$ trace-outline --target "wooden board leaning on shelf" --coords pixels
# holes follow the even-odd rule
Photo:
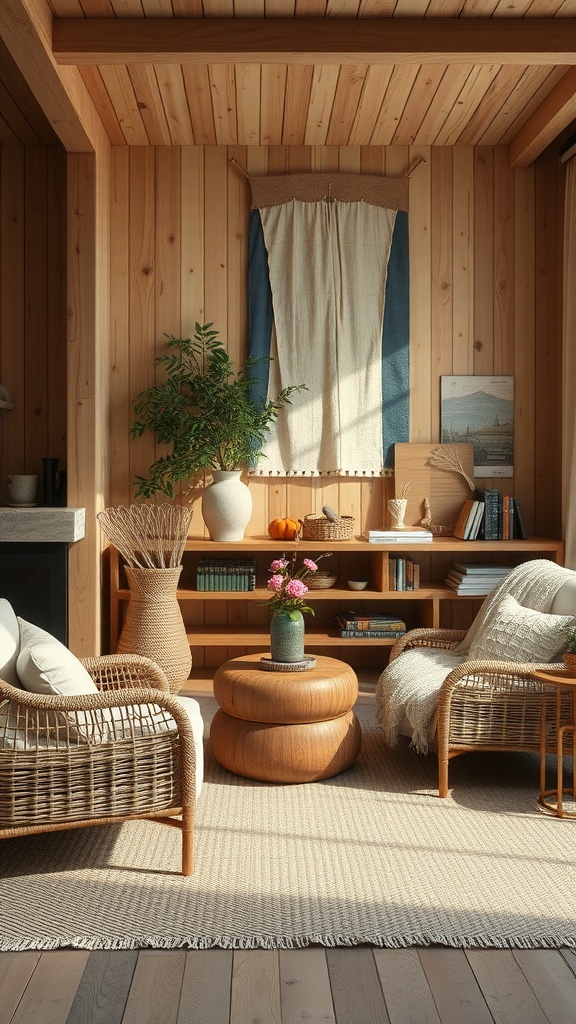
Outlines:
[[[428,499],[434,527],[445,527],[448,534],[452,532],[464,501],[475,494],[461,473],[445,470],[431,464],[430,459],[437,450],[442,450],[458,459],[466,475],[473,480],[474,468],[474,445],[465,443],[451,444],[398,443],[394,445],[394,476],[396,497],[405,496],[408,502],[404,519],[406,526],[420,525],[424,512],[424,500]]]

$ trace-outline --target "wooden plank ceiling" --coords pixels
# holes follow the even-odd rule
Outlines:
[[[210,0],[47,0],[47,12],[53,16],[52,48],[54,65],[62,72],[75,65],[113,145],[468,145],[510,145],[511,163],[521,165],[529,162],[576,119],[576,0]]]

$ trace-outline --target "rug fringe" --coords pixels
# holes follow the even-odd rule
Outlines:
[[[252,936],[130,936],[107,939],[97,936],[77,936],[66,939],[23,937],[17,939],[0,939],[0,952],[18,952],[69,948],[95,950],[155,949],[183,949],[206,950],[216,948],[236,950],[263,949],[290,949],[320,946],[331,948],[364,945],[380,948],[398,948],[440,946],[459,948],[540,949],[576,948],[576,935],[552,936],[511,936],[507,937],[484,935],[444,935],[415,933],[406,935],[308,935],[284,937],[266,935]]]

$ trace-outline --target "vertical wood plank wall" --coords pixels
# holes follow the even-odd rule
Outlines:
[[[134,475],[146,471],[155,456],[152,437],[131,441],[129,404],[154,378],[154,358],[162,349],[164,332],[189,336],[195,321],[214,323],[238,366],[246,353],[246,285],[249,184],[236,163],[253,175],[297,171],[361,171],[402,175],[422,157],[411,178],[410,207],[411,340],[410,427],[412,441],[440,440],[440,375],[463,374],[509,374],[515,377],[515,476],[504,485],[521,500],[528,531],[560,536],[560,389],[561,173],[554,153],[527,170],[509,171],[506,148],[210,146],[205,147],[113,149],[112,194],[113,374],[111,504],[127,503],[133,496]],[[248,478],[253,496],[253,513],[247,535],[266,535],[268,521],[279,514],[301,517],[327,504],[356,519],[357,532],[383,524],[385,501],[393,485],[390,479],[270,479]],[[262,609],[225,601],[208,603],[204,611],[191,604],[185,612],[189,625],[201,613],[235,625],[263,614]],[[186,496],[194,508],[192,533],[204,534],[199,489]]]
[[[439,440],[440,376],[454,374],[509,374],[515,377],[515,477],[505,483],[521,499],[529,531],[560,535],[560,380],[561,182],[556,155],[544,156],[535,168],[510,172],[505,148],[353,147],[215,147],[113,149],[112,270],[113,314],[111,503],[118,504],[132,498],[134,475],[147,469],[154,457],[153,439],[129,440],[130,401],[154,379],[154,358],[162,349],[164,332],[189,336],[196,322],[213,321],[238,366],[246,353],[246,279],[249,184],[232,159],[253,174],[323,170],[402,174],[419,156],[424,158],[412,175],[410,194],[411,352],[411,441]],[[326,502],[355,517],[359,530],[382,524],[387,480],[272,480],[252,478],[254,510],[247,534],[265,534],[268,521],[278,513],[299,517],[319,509]],[[203,533],[198,492],[192,493],[194,533]]]
[[[1,146],[0,151],[0,381],[13,392],[14,409],[0,414],[0,501],[7,501],[7,476],[11,473],[41,473],[43,456],[56,456],[63,468],[66,463],[66,154],[61,146]]]
[[[110,435],[101,434],[101,464],[92,451],[96,497],[114,505],[131,501],[135,474],[146,470],[155,455],[150,438],[130,441],[131,401],[155,376],[154,358],[162,349],[164,332],[188,334],[196,321],[213,320],[238,364],[246,352],[246,275],[249,184],[231,157],[252,174],[307,170],[362,171],[400,175],[423,156],[412,177],[410,197],[411,313],[411,441],[438,441],[441,374],[512,374],[515,379],[515,477],[507,483],[521,501],[529,531],[560,536],[561,255],[562,251],[563,175],[554,147],[526,170],[509,171],[506,150],[487,147],[263,147],[177,147],[116,147],[111,150],[109,283],[101,252],[94,260],[100,294],[110,288],[110,352],[94,370],[95,415],[100,416],[108,401],[104,381],[109,383]],[[81,459],[81,451],[66,452],[66,157],[61,147],[0,147],[0,380],[14,392],[15,410],[2,415],[4,443],[0,458],[0,500],[5,500],[7,473],[39,471],[43,454]],[[264,534],[269,520],[278,513],[303,516],[327,503],[356,518],[358,530],[381,524],[389,480],[285,481],[249,480],[255,504],[249,534]],[[83,604],[87,579],[99,573],[97,544],[92,534],[89,556],[70,586]],[[193,533],[203,533],[198,493],[193,493]],[[106,332],[94,325],[95,344],[106,349]]]

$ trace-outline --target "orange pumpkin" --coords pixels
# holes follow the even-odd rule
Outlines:
[[[295,537],[300,528],[300,523],[296,520],[287,517],[283,518],[277,517],[271,521],[268,527],[268,532],[271,538],[278,539],[294,540]]]

